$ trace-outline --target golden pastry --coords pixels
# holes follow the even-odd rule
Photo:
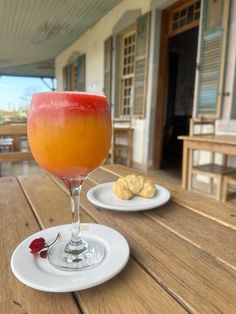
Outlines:
[[[112,190],[115,195],[121,199],[126,200],[130,199],[135,195],[139,195],[146,198],[152,198],[155,194],[156,191],[155,184],[150,180],[141,175],[139,175],[131,174],[117,180],[113,185],[113,186]]]

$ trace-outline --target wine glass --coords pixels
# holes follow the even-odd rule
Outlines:
[[[69,189],[71,198],[72,220],[72,229],[70,241],[67,243],[61,239],[50,248],[48,257],[50,262],[54,267],[65,270],[78,270],[92,267],[99,264],[103,259],[105,255],[105,248],[103,244],[97,240],[85,239],[82,237],[80,228],[79,205],[81,186],[85,180],[88,174],[101,165],[105,159],[109,151],[111,143],[111,119],[109,107],[105,96],[101,95],[77,92],[47,92],[45,93],[37,93],[32,96],[27,122],[29,143],[33,155],[38,164],[43,168],[61,178]]]

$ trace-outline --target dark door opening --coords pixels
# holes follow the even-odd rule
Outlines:
[[[173,37],[170,37],[168,43],[168,78],[167,97],[166,102],[164,136],[163,142],[162,165],[162,169],[181,169],[182,155],[182,142],[176,138],[180,135],[184,135],[189,134],[189,122],[192,115],[195,78],[196,58],[197,52],[198,30],[198,26],[187,31],[181,33]]]

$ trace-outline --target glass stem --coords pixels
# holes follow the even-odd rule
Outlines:
[[[81,185],[80,185],[70,189],[71,201],[72,222],[72,232],[70,242],[73,243],[77,243],[81,242],[81,238],[80,221],[80,207],[79,209],[80,203],[80,199]]]
[[[88,246],[86,242],[82,239],[81,235],[80,220],[80,195],[82,184],[86,178],[87,177],[80,177],[71,179],[67,178],[64,178],[64,181],[68,187],[70,192],[72,219],[72,232],[70,240],[68,244],[66,245],[65,250],[66,253],[70,253],[74,255],[78,255],[82,253],[87,250]]]

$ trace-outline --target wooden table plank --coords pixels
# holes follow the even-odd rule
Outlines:
[[[236,232],[230,228],[224,226],[193,211],[187,209],[171,201],[163,207],[159,208],[156,210],[150,210],[143,213],[155,221],[189,242],[207,252],[220,261],[235,270],[236,270]],[[117,177],[112,173],[107,173],[105,170],[101,169],[95,172],[91,176],[91,180],[96,183],[108,182],[116,179]],[[225,248],[225,243],[227,243],[227,251]],[[198,200],[201,200],[201,196],[198,196]]]
[[[30,235],[38,231],[39,227],[35,220],[35,218],[27,201],[23,195],[22,191],[16,179],[12,177],[0,178],[0,209],[1,213],[0,218],[0,225],[1,235],[0,239],[1,245],[1,255],[0,272],[1,276],[0,303],[0,313],[32,313],[36,314],[47,313],[79,313],[78,307],[70,294],[50,294],[31,289],[30,289],[18,281],[13,275],[10,268],[10,260],[12,252],[21,241]]]
[[[107,313],[122,313],[132,311],[136,313],[165,313],[184,313],[186,312],[178,302],[173,298],[152,278],[134,261],[130,259],[128,266],[117,276],[108,283],[104,283],[98,287],[85,291],[76,293],[80,305],[84,312],[89,313],[100,313],[104,311],[104,306]],[[69,204],[68,197],[46,174],[34,176],[20,177],[19,180],[42,226],[47,227],[54,225],[67,223],[70,216],[68,208]],[[82,221],[86,220],[86,222],[91,221],[90,217],[82,212]],[[54,200],[51,199],[56,196]],[[91,296],[93,301],[91,303]]]
[[[236,304],[234,296],[236,289],[236,275],[234,271],[216,260],[208,254],[194,246],[167,229],[141,213],[119,213],[106,210],[99,210],[93,207],[83,194],[82,199],[83,208],[98,221],[111,226],[119,230],[124,234],[129,241],[132,254],[154,278],[164,286],[183,304],[194,312],[211,313],[230,313],[236,311]],[[87,190],[93,186],[92,181],[87,181],[84,186]]]
[[[123,271],[114,279],[100,286],[77,293],[82,309],[89,313],[154,313],[187,313],[176,301],[167,294],[166,290],[160,288],[154,280],[150,280],[150,276],[145,272],[131,258]]]
[[[171,191],[172,199],[174,202],[187,208],[206,217],[235,230],[236,230],[236,205],[229,202],[223,204],[217,201],[206,196],[182,189],[181,187],[164,181],[160,178],[152,176],[153,180],[158,184],[162,185]],[[135,173],[139,173],[143,174],[142,172],[135,169],[129,169],[126,167],[119,165],[107,165],[100,169],[104,169],[105,172],[108,171],[116,177],[118,172],[120,176],[124,176],[128,174],[132,171]],[[91,179],[99,177],[100,173],[95,172],[90,175]]]
[[[29,176],[19,176],[19,181],[25,193],[27,198],[30,203],[39,222],[41,228],[46,228],[60,224],[66,224],[71,223],[70,206],[70,202],[69,197],[65,197],[65,194],[59,186],[55,185],[52,181],[47,174],[42,173],[42,174],[33,175]]]
[[[163,209],[150,211],[145,214],[155,221],[197,247],[211,255],[221,262],[225,264],[236,271],[236,233],[235,231],[205,217],[187,209],[170,201]],[[226,242],[227,244],[227,250],[226,247]]]
[[[211,141],[201,138],[200,139],[195,136],[196,137],[190,137],[183,140],[186,142],[188,150],[189,149],[196,149],[219,153],[225,154],[230,156],[231,155],[236,155],[236,143],[235,141],[231,141],[225,142],[223,139],[217,140],[218,139],[210,140]],[[178,138],[181,139],[183,138]]]
[[[235,146],[236,144],[236,136],[234,135],[230,135],[224,134],[220,135],[216,135],[210,134],[212,135],[206,134],[201,134],[203,135],[199,135],[189,136],[190,135],[182,136],[178,136],[178,139],[185,140],[194,140],[198,142],[203,142],[214,143],[225,144]]]

